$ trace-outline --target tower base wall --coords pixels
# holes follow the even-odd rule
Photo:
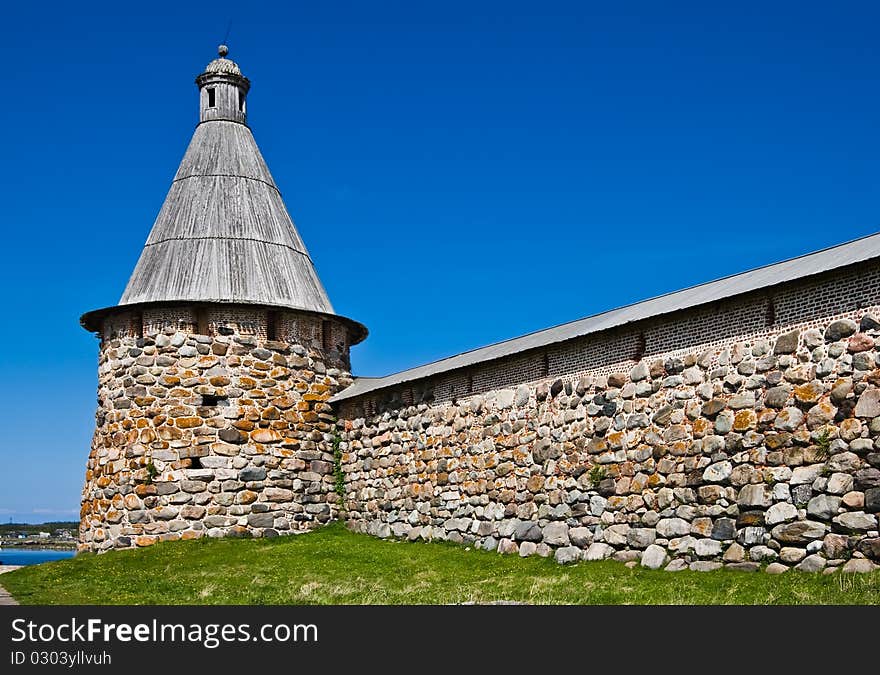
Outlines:
[[[160,541],[220,536],[270,536],[304,530],[336,518],[340,498],[336,491],[334,456],[335,418],[327,399],[351,383],[344,325],[308,315],[285,311],[274,315],[252,308],[217,307],[213,308],[169,307],[140,312],[120,311],[105,319],[99,358],[98,411],[82,499],[79,549],[92,551],[147,546]],[[284,339],[268,340],[269,331]]]

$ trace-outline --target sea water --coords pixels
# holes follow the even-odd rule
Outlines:
[[[55,561],[73,557],[76,551],[70,550],[36,549],[10,548],[2,548],[0,551],[0,565],[34,565],[46,562]]]

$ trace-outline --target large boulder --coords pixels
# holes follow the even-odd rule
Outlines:
[[[854,413],[856,417],[865,418],[874,418],[880,416],[880,388],[874,387],[870,387],[863,392],[859,397]]]
[[[791,354],[797,351],[798,344],[800,333],[797,329],[783,334],[778,337],[775,343],[773,351],[773,355]]]
[[[751,484],[743,487],[740,491],[737,500],[738,505],[742,507],[760,507],[765,508],[771,505],[771,496],[766,485],[762,484]]]
[[[663,547],[655,544],[652,544],[645,549],[646,550],[642,553],[640,565],[649,569],[658,569],[664,565],[668,559],[666,551]]]
[[[830,520],[836,516],[841,503],[841,498],[823,494],[815,497],[810,500],[807,506],[807,511],[810,516],[823,520]]]
[[[603,560],[611,557],[614,553],[614,548],[602,542],[595,542],[583,553],[583,559],[587,561],[592,561]]]
[[[555,560],[560,564],[569,564],[574,563],[581,559],[583,552],[581,549],[573,546],[566,546],[555,550]]]
[[[668,518],[659,520],[655,526],[658,535],[666,539],[685,536],[690,533],[690,523],[682,518]]]
[[[768,526],[778,525],[777,524],[794,520],[798,518],[798,510],[794,505],[786,502],[779,502],[772,505],[767,511],[765,515],[765,521]]]
[[[553,546],[568,546],[570,542],[569,532],[569,528],[567,524],[558,522],[552,522],[545,526],[542,531],[543,539],[544,543]]]
[[[874,515],[859,511],[844,513],[833,519],[833,523],[844,531],[862,532],[872,530],[877,528],[877,519]]]
[[[853,321],[849,319],[842,319],[833,322],[828,326],[825,332],[825,340],[831,342],[835,342],[854,334],[858,328],[857,324]]]
[[[813,540],[822,538],[825,534],[826,530],[826,526],[822,523],[811,521],[799,521],[791,523],[778,525],[772,529],[771,533],[774,539],[786,543],[806,543]]]

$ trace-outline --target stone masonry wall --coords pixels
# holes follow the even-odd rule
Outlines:
[[[463,373],[453,373],[338,403],[346,484],[345,515],[351,528],[377,535],[465,542],[504,553],[554,555],[561,563],[610,557],[651,567],[713,569],[724,565],[750,570],[769,562],[768,570],[871,570],[880,556],[877,515],[880,501],[880,269],[873,263],[626,328],[552,347],[549,367],[545,351],[513,356]]]
[[[305,529],[336,518],[339,497],[334,490],[332,443],[335,417],[327,399],[350,383],[347,345],[342,324],[331,326],[337,339],[327,352],[328,341],[320,335],[303,343],[266,339],[266,313],[249,308],[218,307],[205,309],[155,308],[147,313],[117,312],[105,321],[100,351],[97,422],[83,490],[79,550],[102,550],[150,545],[158,541],[215,536],[269,536]],[[285,311],[282,319],[288,326],[321,325],[321,319]],[[207,325],[212,335],[197,334],[199,320]]]

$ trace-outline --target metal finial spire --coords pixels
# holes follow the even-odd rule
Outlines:
[[[219,56],[224,59],[228,53],[228,48],[227,44],[231,28],[232,21],[232,17],[230,17],[227,26],[227,28],[222,41],[218,49]]]

